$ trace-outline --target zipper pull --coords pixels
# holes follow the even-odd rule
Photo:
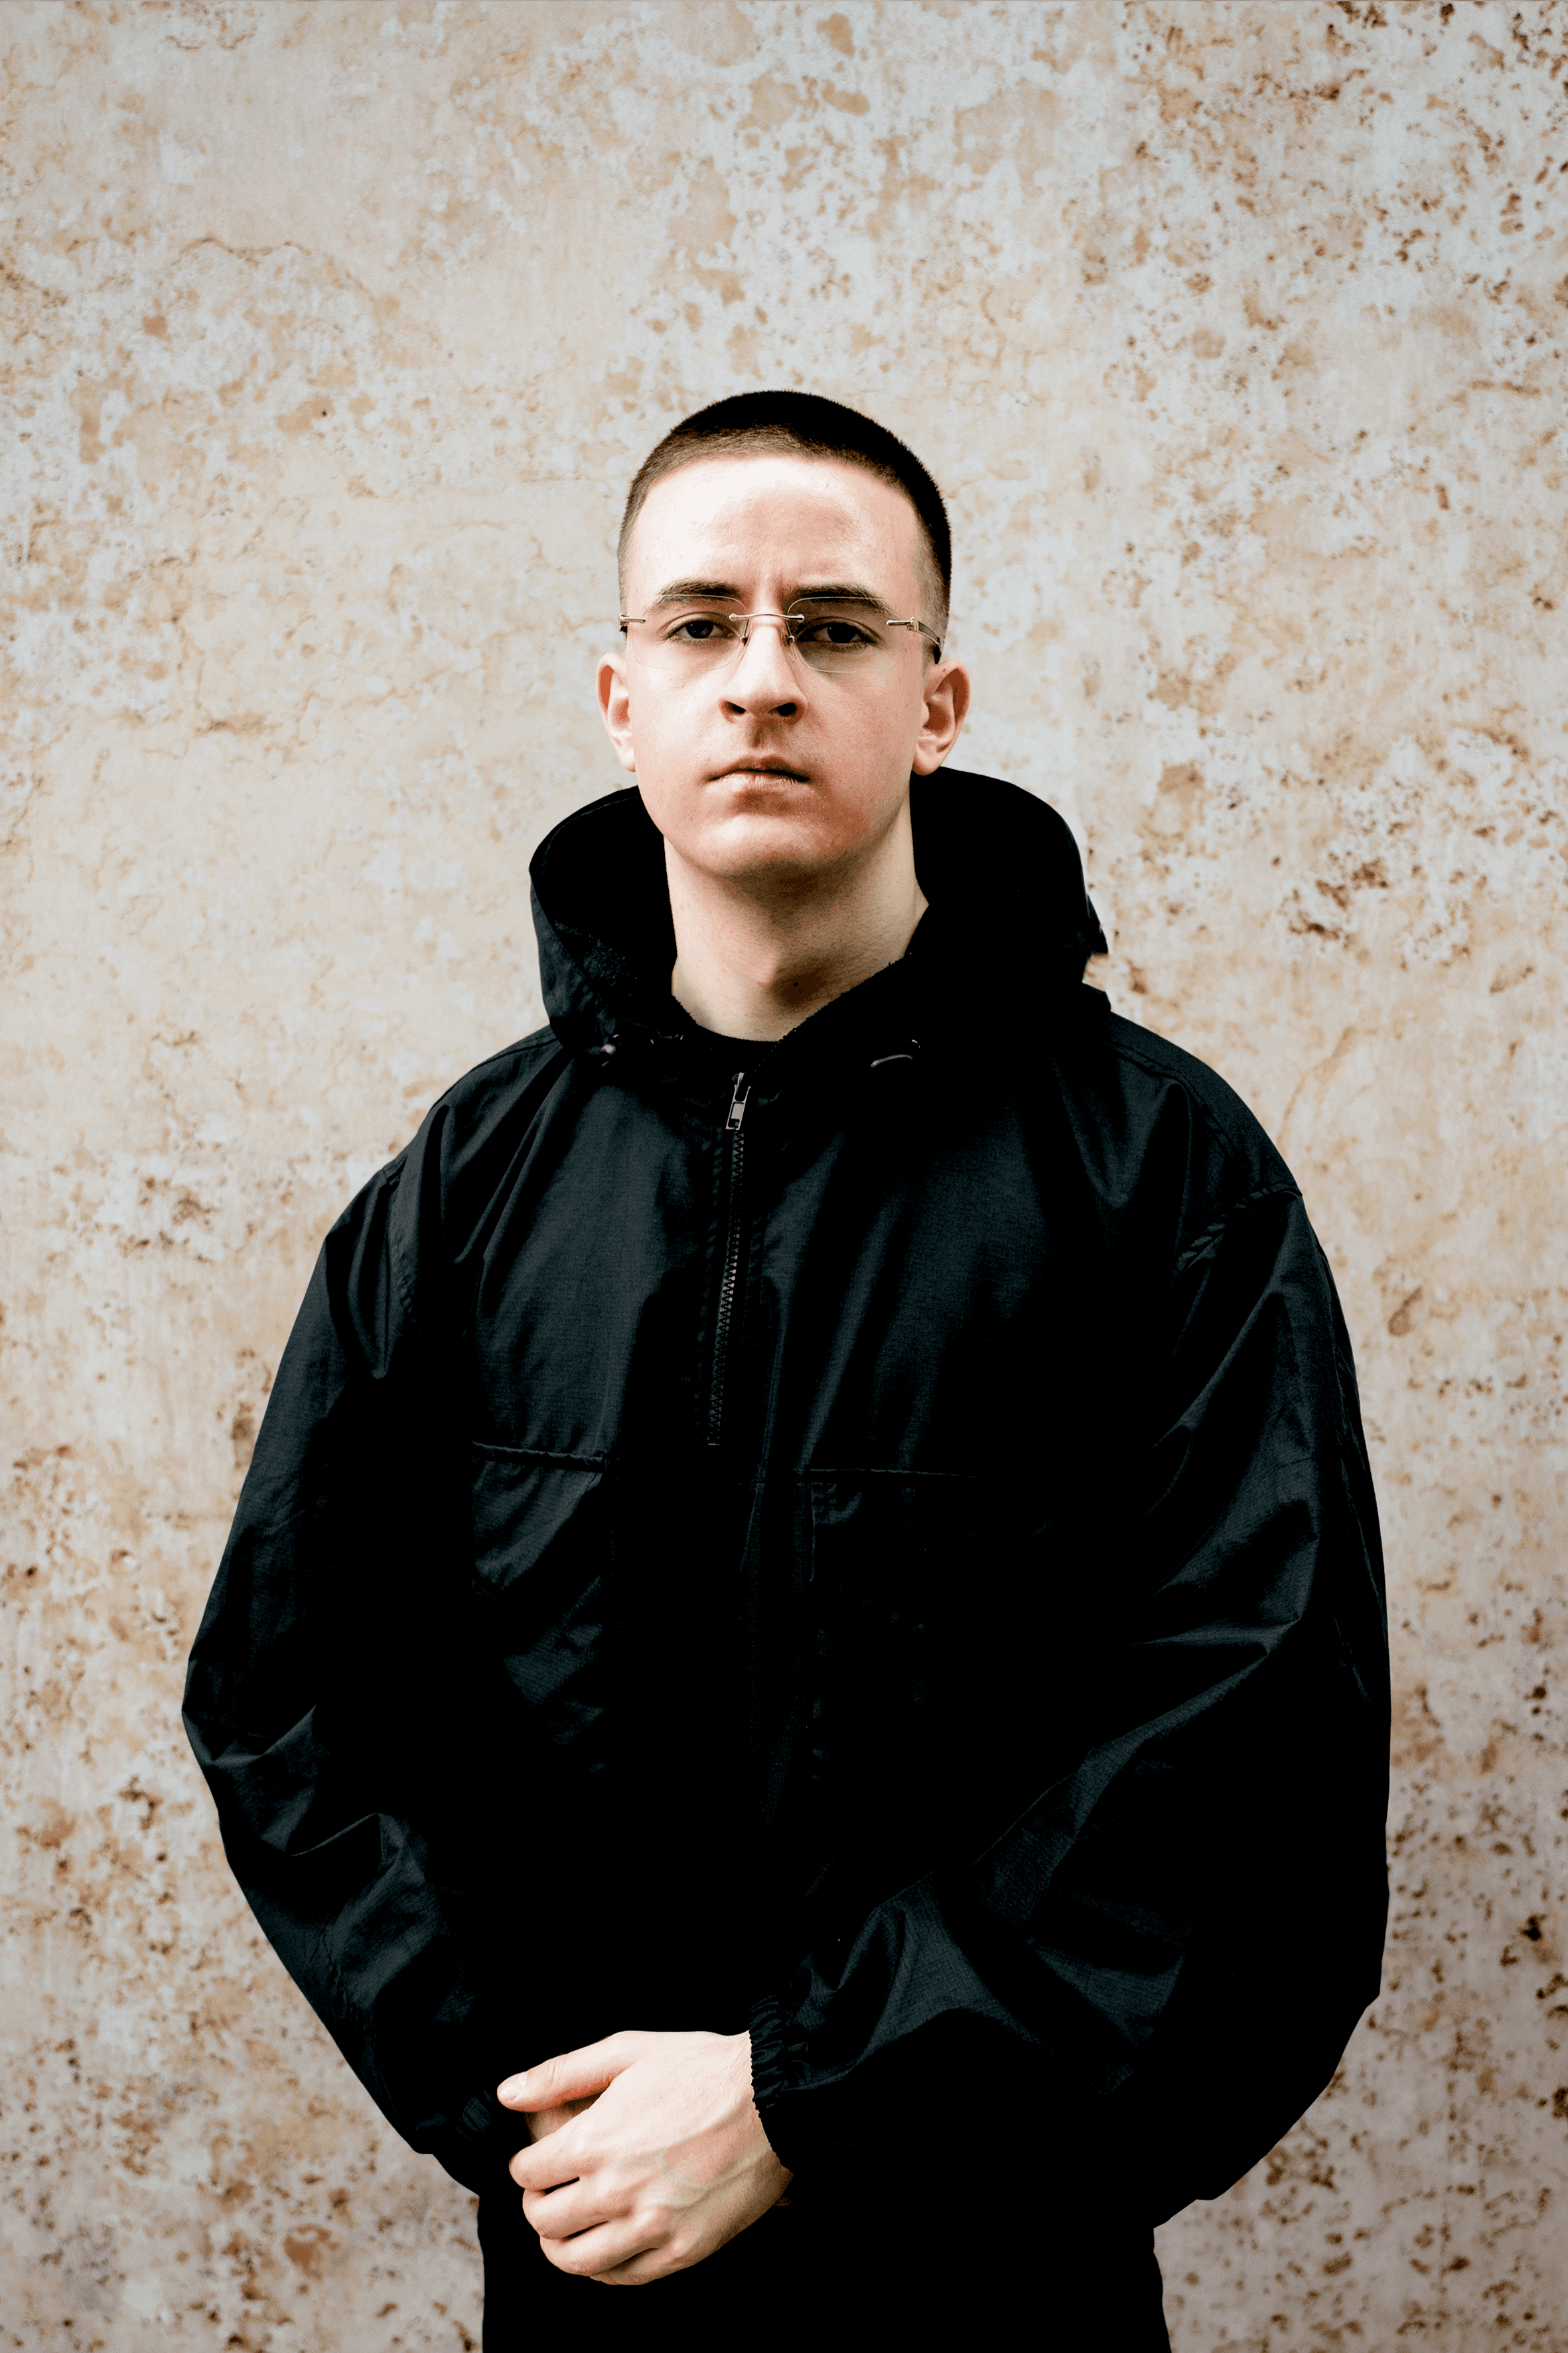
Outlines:
[[[726,1122],[726,1132],[734,1133],[740,1130],[750,1094],[750,1087],[745,1084],[745,1072],[736,1073],[732,1098]]]

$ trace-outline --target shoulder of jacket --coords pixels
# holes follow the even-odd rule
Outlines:
[[[1112,1012],[1107,1024],[1107,1043],[1119,1061],[1142,1072],[1159,1088],[1180,1091],[1228,1150],[1249,1157],[1261,1154],[1278,1162],[1278,1152],[1254,1113],[1220,1074],[1188,1050]]]
[[[1107,1025],[1107,1043],[1119,1062],[1141,1074],[1161,1094],[1183,1095],[1229,1156],[1290,1181],[1290,1175],[1260,1119],[1208,1064],[1169,1038],[1162,1038],[1115,1013]]]
[[[1185,1134],[1189,1141],[1177,1153],[1187,1214],[1207,1226],[1272,1195],[1300,1193],[1295,1178],[1256,1114],[1220,1075],[1189,1050],[1111,1013],[1102,1031],[1104,1050],[1115,1069],[1130,1140],[1137,1138],[1175,1181],[1178,1166],[1156,1144],[1160,1135]]]
[[[573,1059],[552,1029],[545,1028],[496,1052],[468,1071],[432,1102],[406,1153],[423,1152],[437,1145],[444,1155],[457,1149],[467,1153],[490,1135],[513,1127],[517,1115],[551,1089]]]
[[[448,1108],[471,1112],[491,1104],[502,1109],[553,1065],[569,1058],[555,1031],[547,1026],[483,1059],[451,1085],[431,1105],[432,1113]]]
[[[374,1173],[342,1212],[335,1229],[368,1226],[385,1215],[395,1250],[416,1254],[422,1219],[434,1208],[442,1219],[454,1181],[483,1184],[487,1168],[516,1133],[519,1116],[526,1123],[542,1090],[547,1093],[571,1058],[552,1029],[543,1029],[498,1051],[469,1070],[430,1104],[415,1134],[398,1153]]]

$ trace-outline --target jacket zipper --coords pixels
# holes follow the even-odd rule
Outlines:
[[[735,1075],[733,1093],[725,1124],[728,1167],[726,1241],[715,1322],[706,1443],[711,1448],[721,1444],[729,1343],[740,1276],[742,1232],[742,1212],[745,1137],[742,1124],[751,1090],[743,1071]]]

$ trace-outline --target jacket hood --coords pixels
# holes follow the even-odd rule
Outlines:
[[[1088,957],[1106,948],[1071,831],[1058,813],[1022,787],[976,774],[945,767],[910,780],[915,868],[931,912],[922,921],[920,941],[937,940],[971,996],[974,986],[1057,989],[1080,982]],[[574,813],[544,837],[530,868],[544,1004],[552,1026],[567,1047],[588,1050],[630,1030],[679,1036],[685,1026],[668,989],[676,946],[668,902],[662,840],[636,788],[621,788]]]

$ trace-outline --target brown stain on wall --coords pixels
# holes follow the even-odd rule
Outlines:
[[[1563,1440],[1565,860],[1563,336],[1568,332],[1568,6],[1089,0],[1026,7],[556,0],[525,8],[227,0],[94,5],[0,11],[0,121],[17,176],[0,261],[0,373],[19,495],[4,529],[0,895],[6,1199],[0,1284],[13,1990],[6,2002],[6,2325],[24,2343],[372,2352],[478,2342],[470,2201],[388,2133],[279,1971],[229,1883],[176,1718],[183,1662],[320,1234],[452,1076],[539,1021],[525,867],[545,827],[619,779],[590,708],[593,654],[614,637],[613,542],[622,486],[657,433],[699,402],[756,383],[804,383],[875,410],[932,464],[955,521],[955,637],[977,679],[964,762],[1032,785],[1084,829],[1113,1004],[1213,1060],[1279,1136],[1307,1192],[1353,1333],[1388,1539],[1396,1710],[1384,1989],[1321,2100],[1243,2184],[1161,2231],[1174,2347],[1559,2347],[1568,2339],[1568,1991],[1562,1965],[1568,1799]]]

